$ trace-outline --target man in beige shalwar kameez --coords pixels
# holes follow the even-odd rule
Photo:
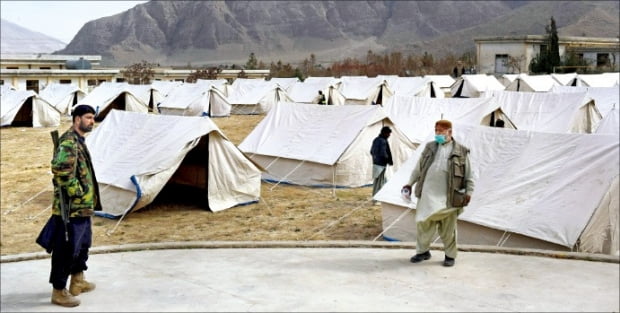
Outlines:
[[[437,230],[444,245],[445,258],[443,264],[445,266],[453,266],[457,255],[456,236],[456,225],[458,216],[469,202],[474,188],[474,183],[468,154],[470,150],[452,139],[452,122],[445,120],[438,120],[435,125],[435,141],[426,144],[419,161],[412,173],[408,184],[403,188],[410,188],[416,183],[414,194],[418,199],[416,209],[416,217],[417,237],[416,254],[409,261],[416,263],[430,259],[430,244]]]

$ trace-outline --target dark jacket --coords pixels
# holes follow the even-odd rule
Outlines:
[[[393,165],[393,161],[390,147],[388,142],[386,138],[380,135],[374,139],[370,152],[373,157],[373,164],[382,166]]]

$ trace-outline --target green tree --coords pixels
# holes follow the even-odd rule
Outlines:
[[[554,67],[559,66],[561,62],[559,54],[559,47],[557,31],[555,20],[551,16],[550,25],[545,26],[546,34],[545,45],[541,45],[541,52],[535,57],[534,57],[530,63],[530,71],[534,73],[545,73],[549,74],[554,72]]]
[[[547,33],[549,44],[549,52],[548,50],[549,56],[549,66],[551,67],[551,71],[548,71],[550,74],[553,70],[553,66],[559,66],[561,61],[560,59],[558,37],[556,23],[553,17],[551,16],[550,25],[545,28]]]
[[[150,63],[144,60],[140,61],[142,62],[135,63],[124,68],[121,73],[128,83],[133,84],[150,84],[154,76],[154,72],[153,68],[160,65],[155,63]]]
[[[258,61],[254,53],[255,52],[251,52],[249,56],[249,58],[245,65],[245,69],[251,69],[249,70],[257,69]]]

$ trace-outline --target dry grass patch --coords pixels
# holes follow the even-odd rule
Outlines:
[[[372,240],[382,231],[380,207],[371,205],[371,187],[346,189],[312,188],[262,182],[261,199],[258,203],[236,207],[215,213],[204,209],[196,199],[180,200],[162,193],[153,203],[142,209],[129,214],[121,221],[98,217],[93,218],[93,246],[101,246],[134,243],[179,241],[238,240],[262,241],[285,240]],[[52,193],[50,165],[53,149],[50,133],[54,128],[32,128],[11,127],[0,129],[0,179],[1,183],[0,196],[1,228],[0,247],[1,255],[43,251],[34,241],[49,216]],[[262,119],[264,115],[234,115],[213,120],[234,144],[238,145]],[[61,134],[71,125],[68,118],[57,128]]]

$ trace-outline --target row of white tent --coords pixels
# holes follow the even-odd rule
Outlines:
[[[550,92],[555,88],[563,86],[603,88],[617,87],[620,83],[620,73],[615,72],[613,73],[591,74],[579,74],[575,73],[542,75],[514,74],[503,74],[499,80],[492,75],[480,74],[469,74],[460,76],[450,88],[450,93],[452,97],[482,97],[486,93],[500,90],[534,92]]]
[[[52,125],[57,121],[56,113],[49,106],[53,107],[62,114],[69,114],[72,107],[78,104],[90,104],[98,111],[98,120],[102,121],[111,108],[139,112],[159,112],[163,114],[196,116],[205,115],[215,117],[228,116],[232,114],[262,114],[269,111],[277,102],[316,103],[319,89],[326,95],[328,104],[338,105],[351,104],[386,104],[392,96],[411,96],[442,98],[448,93],[453,97],[483,97],[493,91],[503,90],[549,92],[566,92],[561,83],[570,84],[590,88],[613,88],[618,86],[619,73],[610,73],[585,75],[573,73],[530,76],[523,74],[502,76],[509,85],[504,86],[494,76],[482,74],[461,76],[456,81],[447,75],[431,75],[423,77],[400,77],[393,75],[381,75],[371,78],[364,76],[344,76],[340,78],[326,77],[310,77],[302,82],[295,78],[273,78],[268,81],[261,79],[237,79],[231,85],[225,80],[199,80],[194,84],[185,84],[178,82],[155,81],[150,85],[132,85],[125,83],[103,83],[97,87],[88,95],[74,85],[54,84],[47,86],[36,96],[31,93],[25,93],[11,98],[11,103],[5,105],[2,125],[8,125],[24,103],[34,104],[38,113],[31,124],[39,126]]]
[[[582,74],[574,73],[539,75],[529,75],[524,73],[516,74],[503,74],[499,81],[506,87],[506,90],[521,91],[533,91],[542,92],[549,91],[556,86],[594,87],[612,87],[620,84],[620,73],[614,72],[609,73],[593,74]]]
[[[415,240],[415,227],[410,225],[413,205],[402,202],[399,190],[415,161],[421,145],[431,137],[434,121],[445,117],[454,121],[456,138],[472,148],[472,157],[479,179],[472,203],[458,223],[468,223],[459,234],[459,242],[487,244],[495,240],[502,246],[538,247],[618,254],[618,109],[612,105],[607,116],[615,116],[616,128],[611,134],[595,134],[605,120],[589,94],[592,88],[574,92],[539,93],[496,91],[475,99],[441,98],[436,99],[394,94],[384,106],[350,105],[325,106],[303,103],[278,103],[236,149],[207,117],[149,114],[109,109],[108,116],[87,139],[101,185],[104,216],[118,217],[147,206],[169,182],[198,186],[206,191],[209,209],[216,211],[259,199],[261,179],[311,186],[347,187],[365,186],[371,183],[369,146],[382,126],[389,125],[394,130],[390,139],[395,165],[389,168],[390,181],[374,198],[383,203],[384,237],[397,240]],[[487,127],[500,118],[506,122],[506,128]],[[131,95],[137,99],[141,93],[135,90]]]
[[[472,148],[472,158],[479,180],[474,195],[481,202],[473,202],[466,210],[477,214],[465,215],[458,223],[470,225],[459,229],[459,242],[471,244],[495,244],[506,247],[539,248],[613,254],[618,255],[618,209],[619,139],[617,119],[615,131],[608,133],[590,133],[602,121],[592,100],[587,99],[585,92],[552,94],[502,91],[491,97],[472,99],[435,99],[415,97],[396,97],[383,108],[375,106],[322,106],[294,103],[281,103],[270,112],[238,147],[265,170],[263,178],[271,181],[311,186],[350,187],[369,185],[372,181],[368,148],[382,126],[391,126],[394,130],[389,140],[394,156],[394,167],[388,167],[389,182],[375,197],[382,205],[384,237],[391,240],[415,241],[415,203],[409,205],[401,198],[400,189],[410,174],[422,144],[432,139],[434,122],[444,117],[463,125],[455,127],[456,138]],[[506,128],[488,127],[497,117],[506,120]],[[614,108],[609,116],[618,116],[618,109]],[[520,103],[527,103],[524,109],[519,109]]]

